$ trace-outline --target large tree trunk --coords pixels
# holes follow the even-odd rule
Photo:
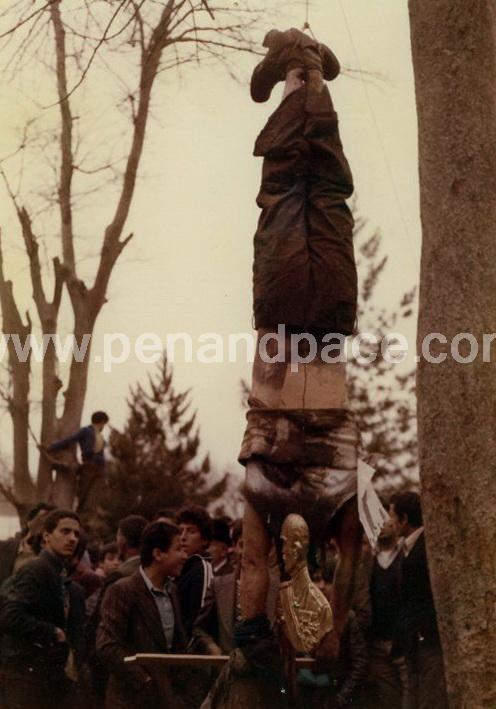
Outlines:
[[[421,205],[423,235],[418,342],[420,346],[427,333],[443,333],[449,345],[431,347],[431,353],[448,352],[445,362],[433,364],[421,357],[418,371],[419,443],[422,496],[431,576],[443,646],[451,708],[456,709],[493,709],[496,705],[496,436],[496,371],[482,356],[482,334],[496,332],[496,49],[496,7],[493,0],[410,0],[411,34],[418,111]],[[479,342],[479,354],[472,363],[459,363],[450,355],[450,342],[457,333],[472,333]]]
[[[12,422],[13,430],[13,490],[7,490],[2,484],[2,493],[15,507],[22,520],[27,510],[35,499],[35,488],[29,472],[28,438],[29,426],[29,397],[31,357],[29,352],[26,357],[19,357],[12,340],[12,335],[18,335],[21,347],[25,344],[31,333],[32,324],[28,314],[26,325],[22,320],[14,298],[12,281],[6,280],[4,275],[2,250],[0,246],[0,304],[2,315],[2,330],[5,336],[10,336],[8,343],[8,353],[9,371],[11,379],[11,391],[1,389],[1,396],[6,402]]]

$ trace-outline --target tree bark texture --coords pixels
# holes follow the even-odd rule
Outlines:
[[[29,399],[31,360],[30,354],[23,362],[17,355],[12,340],[8,340],[8,361],[11,380],[11,391],[3,392],[2,396],[6,401],[13,425],[13,490],[6,496],[14,505],[22,518],[35,497],[35,489],[29,473],[28,445],[29,415],[30,410]],[[0,305],[2,313],[2,329],[4,334],[18,333],[22,343],[31,334],[32,324],[28,314],[24,325],[14,298],[12,281],[6,280],[4,275],[2,254],[0,248]]]
[[[431,577],[444,653],[451,709],[488,709],[496,706],[496,438],[496,372],[492,363],[483,361],[482,334],[496,332],[496,47],[496,7],[493,0],[409,0],[411,35],[418,117],[421,213],[423,231],[418,342],[420,359],[418,371],[418,406],[420,477]],[[478,341],[479,353],[472,363],[457,363],[450,353],[451,342],[458,333],[471,333]],[[434,356],[446,351],[446,360],[438,364],[430,363],[420,354],[423,340],[430,332],[444,334],[449,344],[432,343],[430,350]],[[460,342],[460,355],[468,355],[468,341]]]

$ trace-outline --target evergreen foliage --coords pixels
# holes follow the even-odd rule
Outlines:
[[[138,513],[150,518],[160,509],[175,510],[185,504],[198,504],[206,506],[221,497],[227,485],[226,475],[214,483],[208,454],[198,462],[200,439],[195,413],[190,410],[190,391],[177,392],[173,385],[173,372],[165,353],[155,372],[148,376],[146,385],[138,384],[131,388],[128,400],[129,414],[123,431],[112,430],[109,448],[114,460],[109,464],[108,488],[100,515],[109,527],[114,527],[119,518],[131,513]]]
[[[386,361],[381,353],[380,345],[361,345],[362,354],[374,353],[377,357],[373,363],[362,364],[350,357],[347,370],[350,405],[356,415],[362,439],[363,453],[377,471],[374,481],[385,494],[393,489],[416,486],[418,477],[417,430],[415,384],[415,368]],[[393,306],[379,307],[377,303],[377,289],[387,263],[387,256],[381,255],[381,235],[377,232],[367,236],[364,222],[358,217],[355,232],[355,249],[359,274],[358,322],[360,333],[373,333],[379,343],[390,333],[401,331],[401,325],[413,316],[416,287],[404,293],[399,303]]]

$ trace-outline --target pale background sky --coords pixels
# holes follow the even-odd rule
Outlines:
[[[164,339],[167,333],[188,332],[195,338],[206,332],[220,333],[226,340],[229,333],[251,331],[251,289],[252,241],[258,216],[255,200],[259,185],[261,161],[251,156],[254,140],[280,99],[283,85],[276,88],[269,104],[252,104],[248,91],[249,74],[257,59],[246,54],[237,58],[242,83],[236,84],[220,67],[186,68],[179,76],[170,72],[156,89],[154,108],[141,168],[141,178],[126,231],[136,234],[114,271],[109,290],[109,301],[98,319],[92,356],[100,354],[103,333],[123,332],[133,339],[143,332],[154,332]],[[354,174],[359,209],[371,228],[380,230],[389,262],[378,296],[382,303],[396,304],[402,293],[417,282],[420,250],[415,102],[410,51],[407,0],[312,0],[310,22],[319,40],[331,45],[343,66],[380,74],[380,81],[362,80],[357,74],[339,77],[330,87],[340,121],[341,137]],[[176,388],[192,388],[192,403],[198,414],[204,452],[209,451],[216,468],[242,471],[235,462],[244,428],[244,414],[240,405],[240,378],[250,378],[250,365],[245,362],[214,364],[185,363],[179,360],[174,365]],[[144,379],[149,367],[132,358],[105,374],[100,363],[92,364],[84,418],[100,407],[109,412],[113,426],[121,427],[126,415],[125,399],[129,384]],[[13,85],[3,88],[3,107],[1,155],[6,155],[14,144],[14,128],[28,99]],[[6,271],[28,306],[30,291],[23,262],[13,246],[6,254]],[[5,193],[1,192],[2,226],[14,245],[16,228]],[[280,21],[280,29],[303,25],[304,5]],[[414,332],[409,324],[406,332],[414,348]],[[260,29],[260,41],[271,26]],[[91,235],[91,223],[84,226]],[[100,214],[104,203],[95,207]]]

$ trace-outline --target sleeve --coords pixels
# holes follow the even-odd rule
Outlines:
[[[40,620],[33,612],[34,608],[39,607],[41,599],[41,594],[47,592],[43,580],[35,570],[28,565],[20,570],[6,590],[2,605],[1,618],[1,627],[4,632],[30,642],[35,642],[47,645],[57,641],[55,625],[47,621]]]
[[[81,428],[80,430],[70,436],[59,440],[51,444],[48,449],[51,452],[62,450],[76,443],[80,442],[84,435],[84,428]]]
[[[124,658],[136,653],[128,643],[128,624],[132,603],[132,599],[127,589],[121,584],[117,583],[108,588],[103,599],[101,609],[101,621],[97,631],[96,644],[96,651],[101,661],[108,671],[116,675],[132,688],[137,690],[143,687],[148,678],[146,671],[136,663],[130,664],[124,662]]]
[[[213,645],[217,645],[218,631],[218,627],[217,608],[215,598],[214,588],[212,584],[207,592],[204,603],[193,626],[192,648],[197,649],[201,652],[209,652],[209,646]]]
[[[345,680],[338,693],[338,701],[344,706],[351,701],[356,691],[364,681],[366,677],[368,665],[368,655],[366,641],[358,623],[354,615],[351,615],[348,623],[349,643],[349,648],[348,669]]]
[[[187,637],[191,638],[194,624],[197,618],[210,585],[211,578],[210,563],[199,557],[196,563],[190,570],[183,582],[178,584],[181,605],[182,617]]]

